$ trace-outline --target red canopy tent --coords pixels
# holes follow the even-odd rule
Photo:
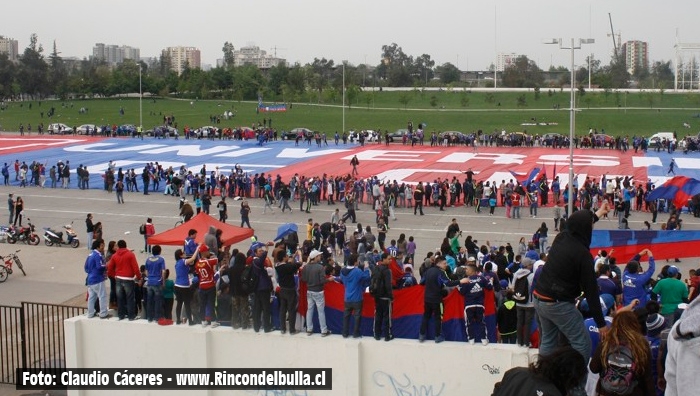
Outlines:
[[[243,228],[227,224],[219,221],[209,215],[202,212],[183,224],[161,233],[152,236],[148,238],[149,245],[183,245],[190,229],[196,229],[198,232],[196,240],[199,243],[203,243],[205,235],[208,233],[210,225],[223,231],[221,238],[225,247],[245,240],[251,238],[254,234],[254,230],[249,228]]]

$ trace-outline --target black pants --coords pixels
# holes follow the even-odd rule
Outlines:
[[[258,332],[262,326],[265,332],[271,331],[271,312],[270,291],[257,291],[254,293],[253,316],[253,326],[255,331]]]
[[[416,200],[414,207],[414,214],[415,216],[418,210],[419,210],[421,215],[423,215],[423,205],[422,200]]]
[[[435,337],[439,337],[442,332],[442,324],[443,308],[442,303],[429,303],[425,302],[424,305],[424,313],[422,319],[420,330],[420,335],[426,336],[427,332],[428,320],[434,316],[435,318]]]
[[[287,319],[289,322],[289,332],[296,332],[296,312],[298,300],[297,294],[295,289],[280,288],[279,297],[279,312],[280,328],[283,332],[287,330]]]
[[[175,287],[174,289],[177,302],[176,305],[176,323],[180,323],[181,319],[182,310],[183,304],[185,309],[185,317],[187,320],[188,324],[192,324],[192,312],[191,308],[192,290],[191,288]]]
[[[374,336],[377,340],[383,336],[390,339],[392,335],[391,330],[391,312],[392,300],[380,298],[375,298],[375,307],[374,330]]]

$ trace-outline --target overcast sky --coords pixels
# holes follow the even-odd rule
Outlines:
[[[249,45],[256,45],[272,54],[277,46],[277,55],[291,63],[309,64],[315,57],[331,59],[338,63],[345,59],[355,65],[367,62],[375,66],[381,60],[381,46],[397,43],[408,56],[430,55],[437,65],[449,62],[464,70],[486,70],[499,52],[525,54],[545,70],[551,66],[570,66],[570,52],[542,42],[552,38],[594,38],[597,42],[576,53],[577,66],[590,53],[607,64],[613,49],[608,13],[612,15],[615,34],[620,33],[623,41],[640,40],[649,42],[649,60],[673,60],[677,31],[681,42],[700,43],[700,1],[620,0],[556,1],[540,0],[438,0],[434,1],[396,0],[125,0],[115,1],[90,0],[27,0],[5,2],[0,25],[0,34],[18,40],[20,53],[28,46],[30,34],[36,33],[47,54],[51,52],[54,39],[62,56],[89,57],[96,42],[141,48],[141,57],[158,56],[163,48],[170,46],[192,46],[200,49],[203,63],[215,65],[225,41],[232,42],[236,49]]]

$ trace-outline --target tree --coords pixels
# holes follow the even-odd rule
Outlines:
[[[19,61],[20,67],[18,75],[18,80],[21,91],[28,94],[33,98],[37,97],[41,97],[47,93],[48,81],[48,66],[43,57],[43,47],[38,42],[37,34],[30,35],[30,43],[21,56]]]
[[[13,86],[15,83],[16,74],[17,72],[15,64],[9,60],[9,56],[4,53],[0,53],[0,100],[12,97],[14,94],[13,90]]]
[[[430,98],[430,104],[433,108],[437,107],[439,101],[438,100],[437,96],[434,93]]]
[[[468,97],[466,92],[462,92],[461,95],[460,99],[460,103],[462,107],[467,107],[469,104],[470,98]]]
[[[234,66],[234,48],[233,44],[227,41],[226,41],[222,49],[224,57],[223,59],[224,61],[224,68],[230,68]]]
[[[66,98],[67,90],[66,82],[67,74],[63,60],[59,55],[55,40],[53,41],[53,49],[49,58],[50,75],[49,78],[49,85],[55,95],[62,99]]]
[[[440,81],[445,84],[448,84],[460,81],[461,73],[459,69],[454,65],[448,62],[436,68],[436,72],[440,77]]]
[[[526,56],[519,56],[515,61],[504,70],[502,81],[504,86],[509,87],[528,87],[532,88],[543,84],[544,78],[541,70],[534,61],[529,60]]]
[[[350,108],[352,107],[352,103],[356,101],[361,91],[359,87],[354,84],[350,84],[352,85],[347,86],[345,93],[346,97],[346,105]]]
[[[416,57],[413,67],[414,70],[413,73],[417,74],[418,80],[425,86],[427,86],[427,82],[432,79],[434,75],[433,70],[435,63],[431,58],[430,55],[424,54],[417,58]]]
[[[279,64],[270,68],[268,72],[267,85],[268,89],[276,96],[282,94],[282,88],[286,81],[289,74],[289,69],[284,62],[280,62]]]
[[[395,87],[408,86],[412,84],[413,61],[412,57],[407,56],[403,51],[395,42],[390,45],[386,45],[382,46],[382,57],[383,61],[382,66],[378,67],[378,72],[380,72],[380,76],[387,80],[389,86]]]
[[[654,86],[661,88],[672,89],[675,79],[674,73],[671,65],[671,61],[661,62],[663,61],[657,61],[652,64],[651,70],[651,77],[655,82]]]
[[[399,102],[404,105],[405,110],[406,109],[408,104],[411,100],[411,94],[408,92],[402,92],[399,96]]]

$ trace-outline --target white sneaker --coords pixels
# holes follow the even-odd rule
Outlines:
[[[470,339],[469,342],[470,345],[474,345],[475,344],[475,340],[474,339]]]
[[[203,321],[201,325],[204,329],[205,328],[208,326],[209,326],[209,322],[205,321]]]
[[[220,323],[215,321],[214,321],[212,322],[211,323],[211,328],[215,328],[220,326]]]
[[[489,344],[489,340],[485,338],[481,340],[482,344],[485,346]]]

